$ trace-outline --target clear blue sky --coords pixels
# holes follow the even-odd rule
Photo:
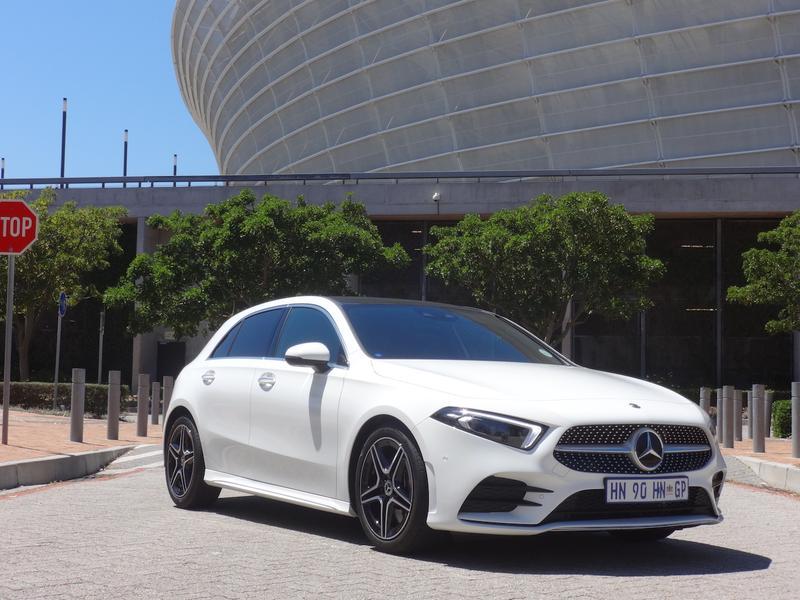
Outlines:
[[[0,72],[3,82],[0,94],[0,156],[6,157],[6,177],[51,177],[59,175],[62,96],[69,99],[66,160],[66,176],[114,176],[122,174],[122,130],[129,129],[128,175],[171,175],[173,153],[179,154],[179,174],[214,174],[219,171],[208,143],[192,119],[181,98],[172,66],[170,30],[174,1],[163,0],[0,0]]]

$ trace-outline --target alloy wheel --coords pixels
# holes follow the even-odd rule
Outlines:
[[[192,431],[185,424],[180,424],[174,428],[169,441],[167,464],[168,479],[170,488],[174,496],[178,498],[185,496],[191,484],[194,471],[194,447]]]
[[[360,504],[367,522],[373,534],[381,540],[392,540],[401,534],[408,522],[412,510],[413,496],[413,474],[408,456],[402,444],[388,436],[375,441],[371,446],[363,463],[359,478]]]

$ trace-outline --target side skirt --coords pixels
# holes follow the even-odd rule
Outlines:
[[[229,489],[319,510],[327,512],[349,516],[355,516],[351,510],[349,503],[326,497],[265,483],[220,472],[206,469],[204,479],[207,484],[225,489]]]

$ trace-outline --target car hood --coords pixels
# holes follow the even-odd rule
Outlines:
[[[458,397],[468,404],[467,408],[487,410],[537,420],[591,422],[607,422],[611,419],[617,422],[647,421],[703,423],[696,404],[663,387],[637,379],[576,366],[476,361],[393,360],[383,359],[373,361],[375,372],[382,377],[423,388],[452,397],[455,404]]]

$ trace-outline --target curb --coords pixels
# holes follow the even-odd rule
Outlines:
[[[95,473],[123,454],[136,447],[131,445],[66,455],[62,455],[0,464],[0,490],[9,489],[21,486],[41,485],[59,481],[81,478]]]
[[[760,483],[774,489],[800,494],[800,468],[788,464],[773,462],[747,456],[726,456],[725,459],[729,467],[729,480],[752,484],[754,478]],[[742,474],[741,467],[737,469],[736,464],[745,467],[749,473]]]

